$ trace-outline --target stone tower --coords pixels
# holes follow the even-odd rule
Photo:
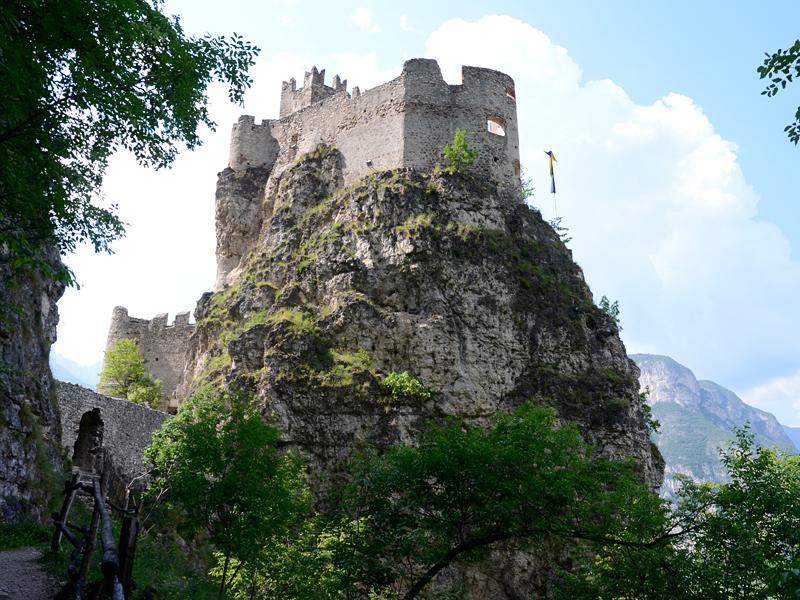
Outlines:
[[[118,306],[113,309],[107,341],[106,351],[113,347],[119,339],[133,339],[137,341],[147,370],[151,375],[161,380],[163,393],[160,410],[174,412],[179,404],[174,394],[185,363],[185,353],[189,338],[195,326],[189,322],[189,312],[177,313],[172,324],[168,324],[168,313],[160,314],[149,320],[129,316],[127,308]]]

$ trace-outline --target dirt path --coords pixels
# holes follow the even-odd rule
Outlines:
[[[41,550],[33,548],[18,549],[0,552],[0,600],[52,600],[55,594],[55,584],[39,560],[42,555]]]

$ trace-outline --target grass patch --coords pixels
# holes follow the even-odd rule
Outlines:
[[[317,260],[322,249],[330,245],[342,236],[342,228],[341,223],[334,223],[321,232],[321,233],[304,241],[295,252],[293,257],[297,262],[296,270],[299,275],[310,265]]]
[[[34,521],[18,521],[12,522],[0,521],[0,551],[29,547],[46,547],[49,543],[52,535],[53,529]]]
[[[619,411],[626,409],[630,406],[630,402],[626,399],[621,397],[613,397],[607,401],[607,406],[610,410]]]
[[[318,372],[315,377],[316,381],[323,387],[348,387],[353,385],[355,375],[364,373],[375,374],[376,370],[371,356],[366,349],[361,348],[352,352],[343,352],[335,350],[329,350],[328,356],[333,362],[333,366],[328,370]]]
[[[267,319],[270,323],[288,323],[290,332],[295,336],[308,335],[318,335],[319,329],[311,317],[298,309],[288,308],[284,308],[279,310]]]
[[[433,223],[435,215],[432,213],[418,213],[406,219],[402,224],[395,227],[395,230],[408,236],[416,233],[424,229],[429,229],[434,228]]]

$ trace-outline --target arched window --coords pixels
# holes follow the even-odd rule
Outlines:
[[[521,168],[520,161],[515,159],[513,162],[514,175],[518,177],[521,176]]]
[[[505,124],[504,120],[498,117],[487,117],[487,128],[490,133],[500,136],[506,136],[505,128]]]
[[[516,102],[516,100],[515,91],[513,87],[507,87],[505,91],[507,97]]]

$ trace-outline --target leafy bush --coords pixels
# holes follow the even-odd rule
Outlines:
[[[448,174],[462,173],[466,167],[472,165],[477,154],[477,150],[470,148],[467,143],[466,136],[466,130],[456,128],[452,143],[446,145],[443,149],[444,165],[443,170]]]
[[[410,397],[422,400],[429,400],[432,396],[431,390],[425,386],[422,382],[415,378],[405,371],[400,373],[392,371],[385,376],[381,382],[381,387],[394,397]]]

